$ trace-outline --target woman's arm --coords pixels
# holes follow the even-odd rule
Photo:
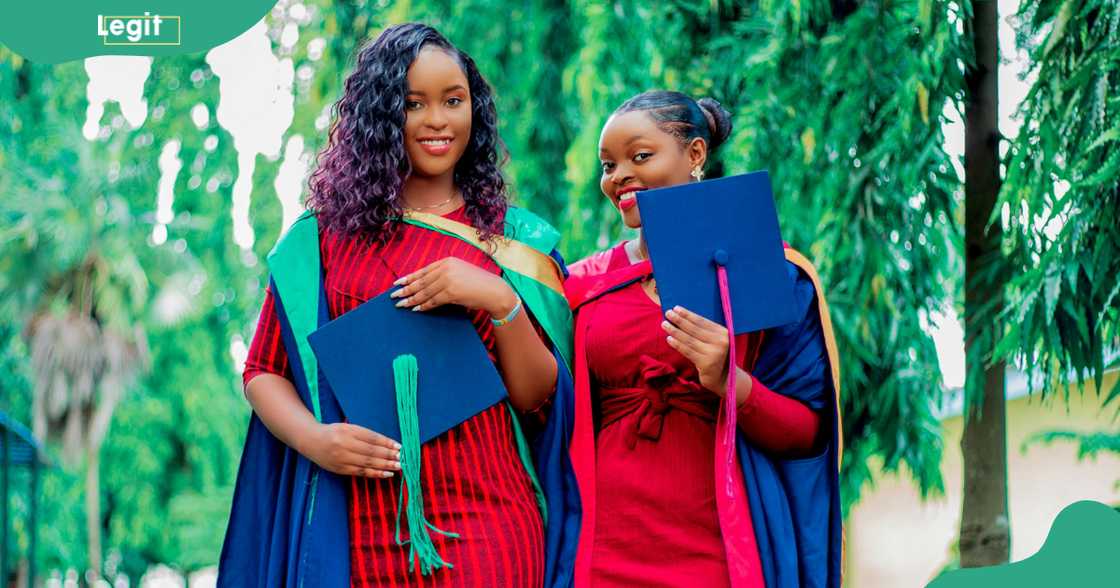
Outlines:
[[[399,280],[394,284],[402,287],[392,293],[392,297],[401,299],[397,306],[424,311],[448,304],[456,304],[472,309],[482,309],[497,319],[506,317],[520,302],[515,292],[501,277],[458,258],[448,257],[433,263]],[[530,321],[526,312],[523,308],[510,323],[494,327],[497,351],[497,361],[512,404],[519,411],[526,412],[536,409],[546,402],[554,391],[558,367],[554,357]]]
[[[820,425],[820,416],[803,403],[770,390],[743,368],[736,367],[735,389],[738,412],[738,426],[747,438],[764,450],[785,456],[801,455],[811,452],[814,448]],[[723,398],[727,393],[728,335],[726,327],[678,306],[667,313],[663,328],[668,335],[668,343],[696,365],[701,385]]]
[[[399,447],[395,442],[367,429],[344,423],[323,425],[319,423],[303,403],[290,379],[291,369],[282,340],[275,301],[272,292],[268,289],[250,348],[244,371],[244,392],[254,411],[274,436],[323,468],[338,474],[377,477],[390,477],[399,467]]]
[[[510,395],[511,402],[516,409],[522,412],[530,412],[542,406],[554,393],[558,367],[554,356],[545,344],[529,317],[526,309],[522,308],[512,321],[504,325],[494,327],[498,364],[501,368],[502,376]],[[506,300],[504,304],[487,311],[494,317],[506,317],[517,304],[522,304],[507,284],[513,303]]]
[[[400,469],[398,444],[384,436],[365,428],[347,423],[324,424],[317,421],[300,399],[294,385],[284,377],[265,373],[255,377],[245,386],[245,394],[254,411],[274,436],[323,468],[337,474],[379,478],[390,477]]]
[[[736,388],[738,412],[737,424],[741,432],[753,443],[760,448],[771,453],[787,457],[795,457],[812,453],[817,446],[817,439],[820,428],[820,415],[801,402],[771,390],[742,368],[737,368]]]

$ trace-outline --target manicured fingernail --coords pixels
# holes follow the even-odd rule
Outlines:
[[[671,310],[678,312],[682,312],[684,310],[680,305],[676,306]]]
[[[394,462],[393,461],[392,467],[397,470],[400,470],[401,468],[401,463],[398,461]]]
[[[400,308],[403,307],[408,306],[408,298],[406,298],[401,300],[396,303],[396,307]]]
[[[382,470],[381,475],[384,478],[388,478],[393,476],[395,472],[389,471]]]
[[[661,324],[662,327],[668,331],[671,326],[671,324],[667,321],[663,321]]]
[[[394,447],[397,451],[398,449],[398,459],[399,457],[399,451],[402,447],[402,445],[400,443],[394,442]]]
[[[421,310],[420,305],[418,305],[411,308],[412,311],[417,312]]]
[[[403,296],[403,289],[399,289],[390,293],[390,298],[398,298],[402,296]]]
[[[406,282],[407,278],[407,276],[399,278],[397,280],[393,282],[393,286],[398,286],[402,285]]]

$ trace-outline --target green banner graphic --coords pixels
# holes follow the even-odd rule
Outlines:
[[[1022,561],[1000,566],[956,570],[945,574],[930,583],[926,588],[1000,588],[1004,587],[1025,588],[1059,588],[1063,587],[1100,588],[1120,586],[1120,573],[1116,566],[1117,549],[1120,545],[1120,512],[1099,502],[1081,501],[1064,508],[1054,521],[1046,541],[1036,554]]]
[[[32,2],[10,3],[0,21],[0,42],[27,59],[43,63],[56,63],[100,55],[136,55],[163,56],[207,50],[230,40],[251,27],[275,5],[277,0],[241,0],[237,2],[220,2],[216,0],[195,0],[191,2],[164,0],[98,0],[93,2],[54,4],[50,2]]]

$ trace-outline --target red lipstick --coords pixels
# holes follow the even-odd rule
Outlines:
[[[619,190],[616,195],[619,199],[617,206],[622,212],[626,212],[634,208],[637,204],[636,196],[634,197],[624,199],[622,196],[646,189],[641,186],[628,186]]]

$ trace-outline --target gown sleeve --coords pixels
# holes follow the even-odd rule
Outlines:
[[[796,322],[766,331],[753,374],[752,391],[740,409],[738,422],[744,435],[762,449],[779,454],[805,454],[811,452],[820,436],[821,413],[828,399],[831,385],[826,348],[817,303],[817,295],[812,282],[798,267],[789,262],[787,266],[795,282],[795,296],[800,319]]]
[[[264,373],[270,373],[292,379],[292,374],[287,354],[282,342],[279,319],[276,313],[275,301],[271,289],[267,289],[265,298],[258,321],[256,331],[251,342],[248,355],[243,373],[243,385],[247,385],[254,377]]]

